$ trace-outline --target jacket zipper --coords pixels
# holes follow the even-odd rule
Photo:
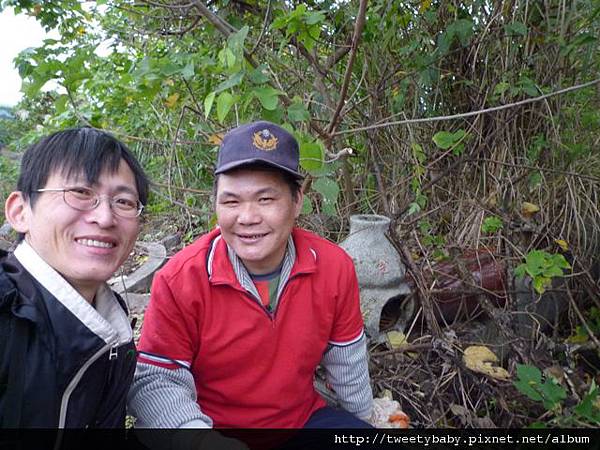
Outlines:
[[[110,348],[112,356],[112,350],[117,347],[110,344],[108,344],[103,347],[90,358],[86,362],[79,370],[72,379],[65,390],[62,397],[59,418],[58,428],[64,428],[66,422],[68,403],[71,395],[88,368],[97,360]]]

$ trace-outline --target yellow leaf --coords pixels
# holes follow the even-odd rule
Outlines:
[[[173,86],[175,84],[173,79],[169,78],[164,81],[165,84],[169,86]]]
[[[463,355],[463,360],[467,368],[477,372],[485,374],[493,378],[501,380],[506,380],[510,378],[510,374],[503,368],[492,365],[498,361],[497,356],[488,348],[484,346],[471,346],[466,348]]]
[[[165,105],[170,109],[174,108],[179,98],[179,93],[175,93],[171,95],[165,100]]]
[[[387,334],[387,338],[390,345],[392,349],[401,348],[399,347],[407,346],[408,342],[405,334],[401,332],[397,331],[389,331]]]
[[[384,389],[382,393],[381,394],[381,398],[384,398],[389,400],[393,400],[393,396],[391,391],[388,389]]]
[[[211,135],[208,140],[210,144],[216,145],[220,145],[222,141],[223,137],[223,133],[217,133],[212,135]]]
[[[558,244],[563,251],[567,251],[569,247],[566,241],[561,239],[555,239],[555,243]]]
[[[539,206],[532,203],[527,202],[523,202],[521,206],[521,212],[524,216],[528,218],[532,216],[536,213],[540,211],[540,207]]]
[[[421,13],[421,14],[425,12],[430,8],[432,1],[433,0],[422,0],[419,7],[419,13]]]

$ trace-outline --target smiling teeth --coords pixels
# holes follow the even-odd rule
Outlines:
[[[88,239],[80,239],[76,241],[83,245],[91,247],[110,248],[114,247],[114,244],[111,243],[94,240]]]

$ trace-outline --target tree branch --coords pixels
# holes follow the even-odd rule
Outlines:
[[[368,0],[360,0],[359,10],[354,30],[349,58],[337,108],[332,118],[328,127],[327,132],[331,137],[337,125],[341,111],[345,103],[345,100],[351,78],[353,65],[365,22],[367,3]]]
[[[600,78],[592,81],[576,85],[543,95],[500,106],[487,108],[475,111],[452,115],[410,119],[377,124],[368,126],[334,132],[332,136],[335,136],[363,131],[393,126],[414,123],[420,123],[442,121],[452,120],[480,115],[487,113],[499,111],[541,101],[547,98],[563,94],[588,87],[596,84],[600,84]]]

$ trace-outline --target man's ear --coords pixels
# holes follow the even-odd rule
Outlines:
[[[303,190],[299,190],[297,197],[297,200],[295,206],[295,218],[296,220],[299,216],[302,210],[304,195],[302,191]]]
[[[29,230],[29,221],[28,221],[30,209],[29,203],[20,191],[13,191],[8,197],[5,203],[5,211],[4,211],[6,219],[16,232],[26,234]]]

